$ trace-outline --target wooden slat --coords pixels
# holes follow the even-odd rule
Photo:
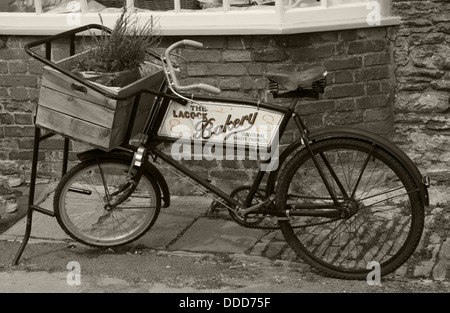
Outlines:
[[[145,88],[156,90],[159,90],[165,76],[164,72],[161,70],[152,75],[142,78],[134,83],[127,86],[117,91],[117,95],[121,97],[124,96],[138,92],[140,89]]]
[[[112,130],[77,119],[52,110],[43,106],[39,106],[37,111],[36,122],[37,126],[51,130],[78,141],[89,143],[102,148],[110,148],[111,136]]]
[[[130,113],[131,105],[123,107],[118,110],[112,110],[88,101],[50,89],[46,87],[40,88],[39,106],[43,106],[73,117],[79,119],[108,128],[113,128],[116,122],[123,125],[124,121],[120,122],[119,120],[125,118]]]
[[[118,102],[115,100],[107,98],[101,94],[91,89],[87,89],[87,93],[83,93],[72,89],[72,83],[76,86],[80,86],[80,84],[59,72],[52,69],[44,69],[41,86],[49,88],[56,91],[64,93],[71,96],[91,102],[96,104],[113,110],[118,108]]]

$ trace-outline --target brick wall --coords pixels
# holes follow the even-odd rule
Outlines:
[[[450,21],[450,2],[446,0],[418,1],[404,1],[396,0],[393,4],[393,14],[402,16],[402,23],[396,30],[394,40],[394,51],[395,73],[397,82],[395,90],[394,115],[395,134],[394,139],[414,160],[424,172],[428,172],[432,179],[434,186],[431,192],[440,187],[447,189],[450,182],[450,119],[448,115],[450,111]]]
[[[322,99],[317,101],[304,100],[298,108],[311,129],[335,125],[344,125],[365,128],[390,138],[394,135],[393,112],[395,79],[394,70],[393,29],[384,27],[376,28],[278,36],[234,36],[190,37],[205,44],[203,49],[185,49],[180,53],[190,62],[183,66],[183,83],[204,82],[220,87],[223,96],[274,101],[266,91],[266,81],[263,77],[263,72],[281,70],[300,70],[322,64],[329,72],[327,89]],[[30,60],[23,50],[24,44],[36,38],[30,37],[2,36],[0,42],[0,160],[10,160],[28,176],[33,145],[33,133],[32,113],[37,101],[39,80],[42,68],[36,61]],[[193,169],[214,181],[221,181],[224,186],[235,187],[249,181],[256,168],[255,161],[191,161],[186,163]],[[41,175],[50,175],[57,177],[60,169],[62,141],[57,138],[43,142],[39,158]],[[162,169],[169,180],[174,193],[193,192],[185,183],[180,181],[168,169]],[[281,143],[288,144],[298,137],[293,125],[289,125],[287,134]],[[75,160],[76,151],[84,150],[86,146],[74,142],[71,148],[71,160]],[[161,49],[182,38],[171,37],[163,40]],[[54,55],[61,58],[65,52],[62,45],[55,47]],[[283,100],[275,100],[279,105],[284,105]]]
[[[392,44],[389,38],[391,29],[379,28],[278,36],[193,37],[204,44],[203,50],[186,49],[181,53],[189,62],[183,71],[189,76],[184,79],[185,84],[200,81],[221,87],[223,95],[233,97],[272,101],[284,105],[285,100],[274,100],[265,91],[267,81],[263,76],[264,72],[283,70],[300,70],[319,65],[324,66],[329,72],[326,92],[321,100],[304,100],[299,104],[298,109],[308,126],[312,129],[335,125],[361,127],[391,138],[393,133],[393,118],[392,111],[393,103],[394,77],[392,61]],[[245,181],[249,182],[255,171],[255,161],[211,161],[207,162],[185,162],[215,182],[235,187]],[[281,142],[286,145],[299,137],[294,125],[289,125],[288,130]],[[170,38],[172,40],[163,42],[164,46],[180,38]]]

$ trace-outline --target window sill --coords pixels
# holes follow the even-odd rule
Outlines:
[[[313,7],[305,9],[291,9],[281,13],[274,10],[253,10],[250,15],[249,11],[207,12],[190,11],[184,12],[146,12],[140,13],[144,21],[146,16],[158,16],[162,34],[166,36],[217,35],[261,35],[288,34],[340,30],[381,26],[398,25],[401,21],[400,17],[385,15],[381,15],[377,25],[368,25],[367,20],[368,10],[365,4],[355,4],[324,8],[320,7]],[[66,14],[46,13],[39,15],[32,15],[28,13],[0,13],[0,35],[51,35],[74,28],[79,25],[94,23],[100,24],[99,13],[89,13],[82,15],[78,15],[79,19],[77,24],[72,23],[76,20],[76,14]],[[111,27],[119,13],[101,13],[105,25]]]

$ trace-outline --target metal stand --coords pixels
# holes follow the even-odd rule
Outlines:
[[[34,205],[35,185],[36,183],[39,146],[40,142],[51,137],[55,135],[54,133],[51,133],[41,136],[41,130],[39,127],[35,127],[34,144],[33,157],[32,162],[30,184],[27,218],[25,235],[12,263],[12,265],[17,265],[26,246],[28,242],[29,238],[31,234],[33,213],[35,211],[53,217],[55,216],[54,212],[48,210],[38,206]],[[69,143],[70,143],[69,139],[65,138],[64,141],[63,155],[62,176],[67,172]]]
[[[105,32],[109,34],[113,31],[102,25],[90,24],[51,36],[26,44],[24,48],[26,53],[46,65],[62,73],[77,82],[108,98],[116,100],[124,100],[131,97],[135,97],[124,142],[121,147],[136,151],[137,147],[131,146],[129,143],[131,136],[141,97],[141,93],[145,93],[180,102],[179,97],[168,95],[160,90],[155,90],[145,87],[138,87],[141,89],[131,90],[129,94],[125,94],[120,96],[104,89],[89,81],[85,80],[66,69],[51,61],[51,56],[52,42],[61,39],[69,39],[69,56],[75,55],[75,43],[76,35],[88,31],[95,30]],[[39,146],[40,142],[55,135],[56,133],[48,133],[44,135],[41,134],[41,129],[36,125],[34,137],[34,146],[31,173],[26,230],[23,240],[11,265],[17,265],[30,236],[32,225],[33,212],[36,211],[54,217],[54,212],[45,209],[34,204],[35,185],[36,181]],[[62,175],[66,175],[68,162],[68,154],[70,139],[65,137],[64,142]],[[45,56],[42,56],[30,48],[45,45]]]

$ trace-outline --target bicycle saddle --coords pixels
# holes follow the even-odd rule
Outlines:
[[[275,73],[265,73],[264,76],[270,80],[275,82],[281,86],[288,90],[295,90],[300,87],[311,87],[311,84],[314,82],[324,78],[328,74],[325,68],[321,66],[317,66],[307,70],[299,72],[285,71],[279,71]]]

